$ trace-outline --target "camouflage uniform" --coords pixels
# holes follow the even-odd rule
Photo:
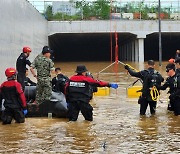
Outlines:
[[[37,83],[36,100],[37,104],[43,103],[45,101],[49,101],[51,96],[52,91],[51,78],[51,74],[50,74],[53,69],[54,71],[54,64],[51,59],[46,58],[46,57],[41,54],[39,54],[34,60],[31,66],[33,67],[31,68],[36,68],[37,70]]]

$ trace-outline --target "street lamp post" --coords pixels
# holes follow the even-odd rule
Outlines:
[[[161,33],[161,14],[160,16],[161,12],[161,4],[160,0],[158,0],[158,15],[159,19],[158,17],[159,25],[159,66],[163,65],[162,64],[162,46]]]

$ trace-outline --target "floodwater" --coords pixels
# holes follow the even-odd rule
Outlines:
[[[68,62],[66,63],[56,63],[56,67],[61,67],[63,73],[69,76],[73,75],[76,68],[77,64],[85,64],[90,72],[92,72],[95,78],[102,80],[113,82],[118,82],[119,86],[118,90],[111,89],[110,96],[99,97],[99,96],[94,97],[91,103],[94,108],[94,121],[92,122],[85,121],[81,113],[77,122],[70,122],[66,119],[55,118],[51,119],[46,118],[26,118],[26,122],[23,124],[17,124],[13,122],[11,125],[0,125],[0,153],[70,153],[74,153],[78,154],[85,153],[111,154],[128,153],[158,153],[167,154],[171,153],[176,154],[180,153],[180,116],[175,116],[166,110],[168,99],[167,91],[163,91],[161,94],[161,102],[158,103],[156,116],[151,116],[148,107],[146,116],[142,117],[139,116],[139,106],[137,103],[137,98],[131,99],[126,97],[126,88],[137,78],[130,77],[121,64],[109,68],[97,77],[97,72],[99,72],[111,63],[107,62],[84,62],[77,63]],[[156,69],[162,72],[163,76],[166,77],[165,68],[165,62],[160,68],[157,63]],[[131,63],[136,69],[144,69],[144,64],[135,63]],[[110,74],[114,70],[118,70],[118,74]]]

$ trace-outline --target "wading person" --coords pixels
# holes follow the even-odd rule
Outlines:
[[[160,83],[164,81],[164,80],[160,73],[158,72],[154,69],[155,63],[153,60],[149,60],[147,66],[148,67],[147,70],[143,70],[138,72],[133,71],[128,65],[125,65],[125,69],[127,69],[130,75],[138,78],[142,79],[143,82],[142,95],[139,99],[138,102],[140,105],[140,115],[145,115],[148,105],[149,103],[150,108],[150,112],[152,115],[155,114],[156,106],[157,102],[156,100],[152,98],[151,94],[151,90],[153,90],[155,85],[156,88],[162,84]]]
[[[28,58],[31,52],[31,49],[29,47],[25,47],[24,46],[23,51],[18,58],[16,62],[16,68],[18,73],[17,76],[17,80],[21,85],[23,89],[24,92],[25,85],[25,81],[24,83],[26,76],[25,77],[26,69],[26,65],[30,66],[31,64],[31,63]]]
[[[180,58],[180,50],[176,50],[176,52],[175,59]]]
[[[176,73],[177,74],[179,74],[180,76],[180,57],[175,60]]]
[[[3,98],[4,100],[4,104],[5,109],[3,112],[2,118],[3,124],[11,124],[13,117],[17,123],[24,123],[25,121],[25,116],[27,113],[26,104],[26,100],[23,92],[22,87],[20,83],[16,81],[16,70],[13,68],[7,68],[5,72],[6,78],[7,76],[7,81],[3,82],[1,85],[0,89],[1,95],[1,99],[0,101],[1,103]]]
[[[169,92],[167,93],[170,93],[169,100],[170,98],[170,101],[168,105],[168,110],[173,111],[174,111],[175,116],[176,115],[180,115],[180,74],[176,74],[175,69],[175,65],[173,64],[169,64],[166,66],[166,70],[168,77],[165,82],[164,85],[160,86],[161,91],[162,90],[166,90],[164,89],[169,88]]]
[[[69,81],[66,86],[66,98],[69,105],[68,110],[69,108],[69,116],[68,114],[69,121],[75,121],[79,118],[78,117],[80,110],[83,116],[84,116],[85,120],[92,121],[93,119],[93,108],[89,103],[92,94],[91,93],[90,85],[94,85],[100,87],[106,87],[104,86],[111,87],[117,89],[118,87],[118,85],[114,83],[111,83],[94,80],[92,77],[86,76],[86,72],[87,70],[85,66],[83,65],[78,65],[76,71],[75,71],[77,74],[71,77]]]
[[[54,64],[50,58],[52,51],[48,46],[44,46],[42,50],[42,53],[37,56],[32,63],[31,68],[34,69],[34,67],[37,71],[37,84],[36,99],[36,103],[39,104],[40,104],[47,101],[48,103],[50,100],[52,92],[51,77],[51,72],[54,71]]]
[[[57,92],[61,92],[64,93],[65,84],[68,82],[69,78],[66,76],[62,74],[64,73],[62,73],[60,68],[58,67],[59,68],[55,68],[56,78],[55,76],[52,80],[52,83],[53,91]]]

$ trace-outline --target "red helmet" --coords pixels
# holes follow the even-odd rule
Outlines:
[[[171,58],[170,60],[169,58],[169,63],[174,63],[175,61],[175,59]]]
[[[16,69],[14,68],[8,68],[5,70],[5,74],[8,78],[14,76],[12,75],[16,75]]]
[[[31,52],[31,48],[29,47],[23,47],[23,53]]]

